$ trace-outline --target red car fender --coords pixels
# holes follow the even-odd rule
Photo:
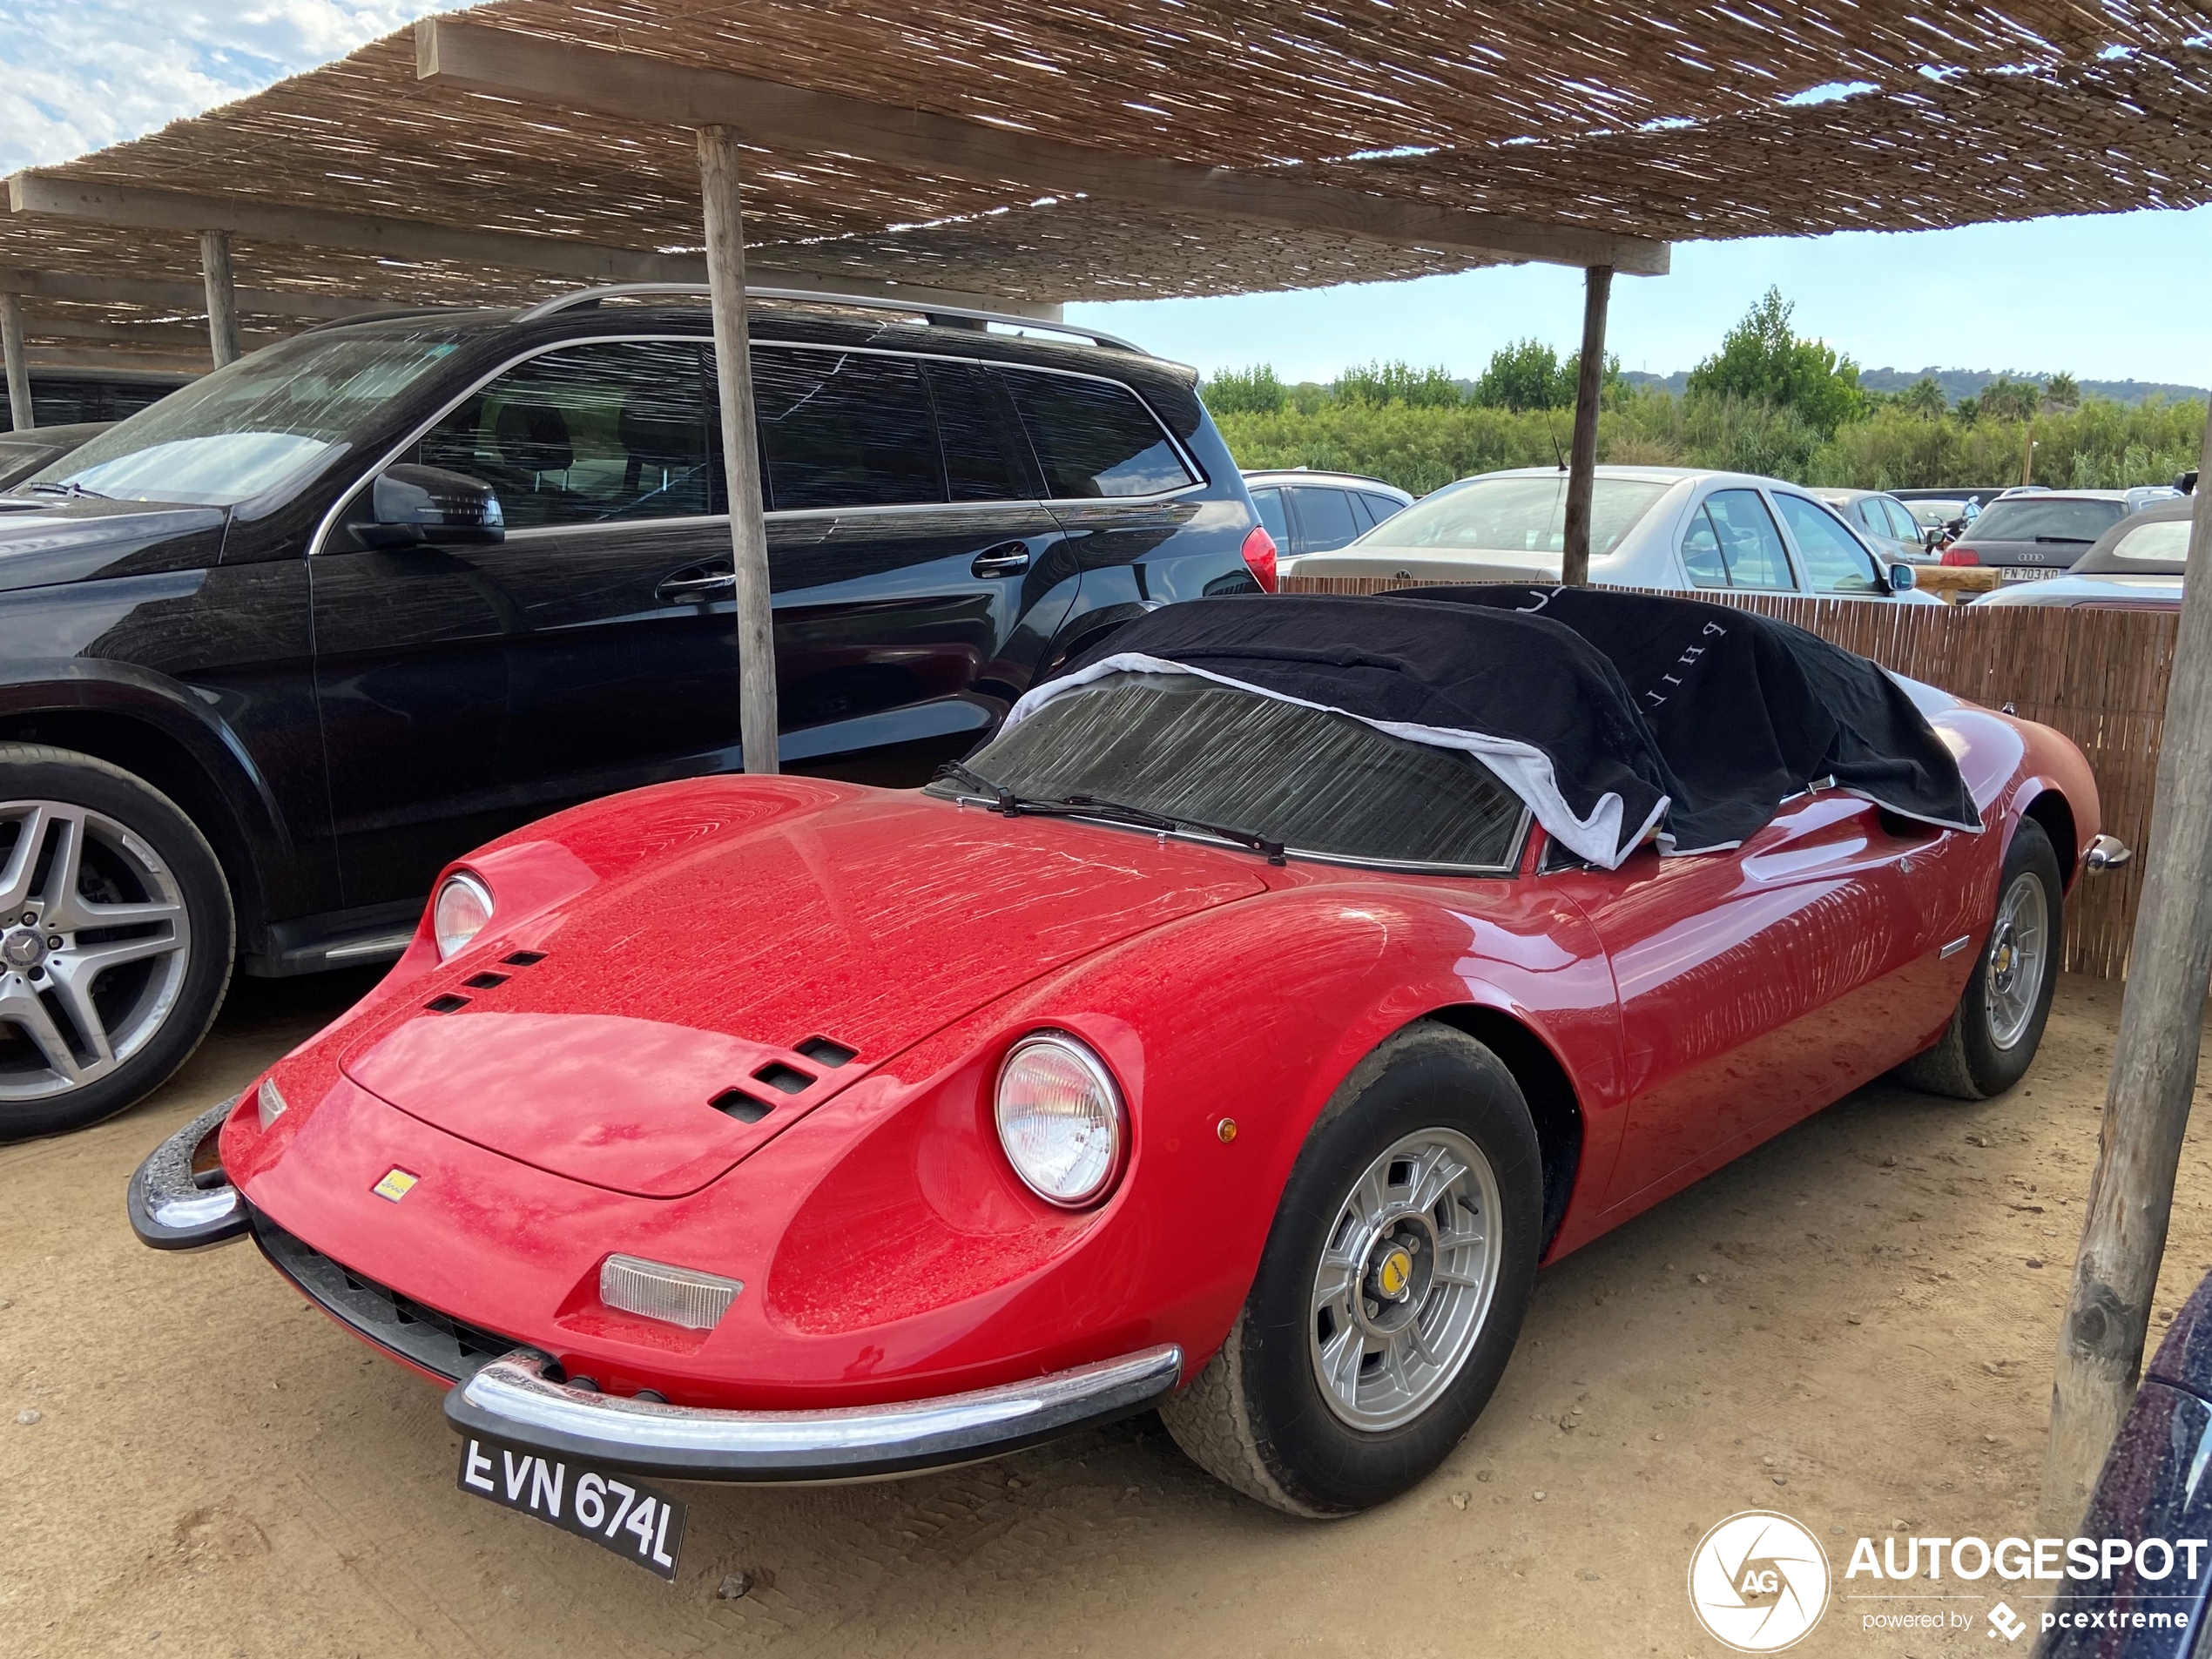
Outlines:
[[[768,1318],[818,1332],[919,1315],[945,1298],[947,1264],[995,1280],[990,1323],[1013,1333],[1085,1327],[1123,1342],[1178,1341],[1197,1366],[1219,1345],[1251,1286],[1284,1185],[1311,1127],[1353,1067],[1387,1036],[1417,1018],[1480,1008],[1515,1021],[1547,1046],[1587,1099],[1583,1167],[1608,1163],[1618,1143],[1618,1035],[1610,974],[1579,913],[1521,883],[1457,883],[1444,904],[1435,885],[1307,876],[1271,894],[1159,928],[1026,988],[920,1047],[974,1055],[846,1149],[789,1217],[764,1291]],[[1039,1028],[1066,1030],[1090,1045],[1113,1069],[1130,1110],[1131,1150],[1121,1186],[1099,1211],[1072,1217],[1028,1194],[1012,1176],[990,1123],[990,1089],[1006,1049]],[[852,1238],[849,1219],[859,1210],[904,1239],[927,1273],[906,1276]],[[856,1302],[848,1289],[865,1271],[870,1293]]]

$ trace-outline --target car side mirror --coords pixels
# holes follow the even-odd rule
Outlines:
[[[481,480],[445,469],[397,463],[375,478],[371,491],[372,523],[362,529],[362,539],[371,547],[388,548],[429,544],[485,544],[504,541],[503,513],[495,491]]]
[[[1917,575],[1913,567],[1908,563],[1898,563],[1890,565],[1888,573],[1890,590],[1894,593],[1911,590],[1918,587]]]

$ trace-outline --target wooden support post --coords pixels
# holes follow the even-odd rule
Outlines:
[[[1590,552],[1590,524],[1600,400],[1604,382],[1606,321],[1613,269],[1607,266],[1592,266],[1586,270],[1586,301],[1564,520],[1562,581],[1565,585],[1588,585]]]
[[[20,431],[34,429],[36,424],[20,297],[13,293],[0,293],[0,354],[4,354],[6,380],[12,428]]]
[[[221,229],[200,232],[199,237],[212,365],[219,369],[241,356],[240,334],[229,234]]]
[[[777,685],[772,604],[745,306],[745,275],[738,139],[726,127],[710,125],[698,129],[705,246],[730,516],[739,674],[740,739],[745,772],[772,773],[779,771]]]
[[[2201,482],[2195,495],[2183,603],[2169,679],[2142,892],[2128,959],[2126,990],[2080,1247],[2059,1341],[2044,1487],[2044,1510],[2053,1525],[2068,1528],[2079,1520],[2135,1392],[2168,1227],[2177,1165],[2198,1070],[2206,995],[2212,982],[2212,597],[2201,577],[2212,556],[2212,490]],[[2212,470],[2212,424],[2208,424],[2203,463]]]

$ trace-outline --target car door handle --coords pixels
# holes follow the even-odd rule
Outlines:
[[[1031,561],[1031,553],[1025,543],[1015,541],[992,547],[976,556],[971,565],[971,573],[979,577],[1005,577],[1022,573],[1028,568]]]
[[[656,597],[668,603],[695,603],[734,590],[735,579],[732,572],[705,566],[692,566],[680,570],[661,582],[655,590]]]

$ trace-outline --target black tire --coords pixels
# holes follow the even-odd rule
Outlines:
[[[192,821],[167,797],[132,774],[83,753],[41,745],[0,742],[0,894],[9,900],[0,921],[0,1143],[73,1130],[124,1110],[168,1079],[194,1051],[214,1017],[229,981],[236,941],[231,894],[216,855]],[[99,925],[75,903],[163,905],[172,919]],[[82,848],[69,902],[56,875],[71,833]],[[41,1043],[63,1042],[81,1081],[72,1080]],[[35,824],[41,848],[25,873],[18,851]],[[146,954],[103,968],[96,953],[129,955],[118,947],[144,945]],[[17,901],[8,876],[14,875],[29,897]],[[86,1009],[99,1031],[88,1034]],[[43,1037],[31,1022],[44,1017]]]
[[[1967,1100],[1985,1100],[2011,1089],[2026,1075],[2037,1052],[2054,998],[2064,948],[2063,880],[2048,836],[2036,821],[2024,818],[2015,828],[2000,873],[1996,916],[1990,932],[1979,941],[1976,964],[1943,1035],[1935,1045],[1896,1069],[1899,1080],[1927,1092]],[[2016,985],[2006,979],[2002,953],[2008,942],[2006,901],[2023,881],[2040,886],[2045,921],[2036,956],[2039,981],[2031,995],[2024,995],[2026,1020],[2014,1029],[2006,1005]]]
[[[1195,1462],[1233,1488],[1280,1511],[1316,1519],[1347,1515],[1382,1503],[1420,1482],[1453,1451],[1489,1399],[1511,1355],[1527,1304],[1540,1249],[1542,1186],[1540,1149],[1526,1102],[1510,1071],[1490,1049],[1460,1031],[1423,1021],[1392,1036],[1357,1067],[1315,1122],[1286,1184],[1251,1292],[1225,1343],[1196,1380],[1160,1408],[1173,1439]],[[1410,1420],[1377,1430],[1353,1426],[1324,1393],[1316,1305],[1324,1254],[1363,1175],[1401,1144],[1426,1135],[1461,1137],[1482,1155],[1494,1180],[1496,1211],[1483,1231],[1498,1242],[1494,1284],[1453,1370]],[[1440,1305],[1422,1298],[1454,1293],[1433,1278],[1399,1303],[1420,1310]],[[1356,1393],[1367,1370],[1358,1357],[1347,1372]]]

